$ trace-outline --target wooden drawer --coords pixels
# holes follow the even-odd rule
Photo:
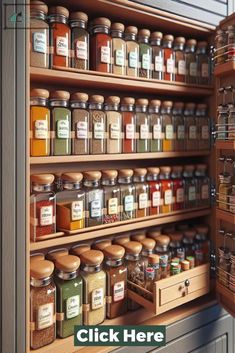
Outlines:
[[[209,264],[205,264],[195,268],[156,282],[155,283],[153,294],[141,287],[129,282],[128,297],[156,314],[160,314],[197,298],[208,293],[210,289],[209,280]]]

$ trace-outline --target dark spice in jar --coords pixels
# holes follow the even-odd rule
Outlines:
[[[185,106],[184,114],[185,120],[185,148],[187,151],[192,150],[197,150],[198,145],[197,122],[196,124],[195,109],[196,105],[193,103],[186,103]]]
[[[174,81],[175,79],[175,56],[173,48],[173,43],[174,37],[171,35],[164,35],[163,40],[164,60],[164,67],[165,71],[164,76],[164,80],[170,81]]]
[[[72,12],[70,15],[71,38],[71,47],[72,51],[71,66],[78,69],[87,70],[89,69],[89,34],[87,30],[87,25],[88,17],[85,13],[81,12]]]
[[[152,74],[152,49],[150,44],[149,43],[150,31],[146,29],[142,29],[138,32],[139,52],[139,59],[140,63],[139,76],[145,78],[151,78]]]
[[[106,115],[104,111],[102,110],[104,101],[104,97],[100,95],[91,95],[89,101],[90,119],[89,124],[90,128],[89,129],[92,134],[90,140],[90,154],[104,154],[106,151]]]
[[[106,99],[104,108],[106,113],[107,127],[107,153],[111,154],[112,153],[114,154],[123,152],[122,151],[122,117],[120,111],[119,113],[119,108],[120,98],[117,96],[110,96]]]
[[[136,143],[136,151],[140,153],[147,152],[149,152],[150,138],[150,130],[149,117],[147,109],[148,105],[148,99],[137,99],[136,102],[136,124],[138,136]]]
[[[175,60],[175,72],[176,70],[175,80],[179,82],[185,82],[186,68],[185,55],[184,50],[185,38],[183,37],[177,37],[174,42]]]
[[[196,49],[197,41],[194,39],[190,39],[186,41],[185,53],[186,67],[186,82],[189,83],[196,83],[197,81],[197,66]]]
[[[145,168],[135,168],[134,171],[133,181],[134,181],[136,192],[136,201],[137,205],[136,212],[136,218],[148,216],[149,214],[149,186],[146,180],[147,169]]]
[[[184,104],[183,102],[175,102],[173,106],[172,115],[173,124],[174,130],[174,138],[175,136],[174,143],[174,151],[184,151],[185,147],[185,131],[184,120],[184,116],[183,112]]]
[[[104,223],[112,223],[120,220],[120,209],[121,209],[120,205],[121,201],[120,197],[120,188],[118,184],[117,186],[117,178],[118,172],[115,170],[103,170],[102,173],[102,183],[104,191]]]
[[[72,155],[80,155],[89,154],[89,113],[87,107],[88,95],[85,93],[81,93],[77,92],[72,94],[70,103],[72,110]]]

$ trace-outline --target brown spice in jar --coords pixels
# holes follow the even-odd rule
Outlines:
[[[118,110],[120,101],[120,98],[116,96],[110,96],[106,99],[105,103],[105,107],[107,124],[107,153],[109,154],[114,153],[114,154],[123,152],[122,151],[122,118],[121,114]]]
[[[90,139],[90,154],[104,154],[106,151],[106,115],[104,111],[102,110],[104,99],[104,97],[100,95],[94,95],[90,97],[89,104],[90,114],[89,129],[91,133],[92,131],[92,135]]]
[[[73,135],[72,142],[72,155],[83,155],[89,153],[89,113],[87,107],[88,95],[85,93],[75,93],[71,95],[71,99],[72,117],[72,131]]]
[[[89,35],[87,29],[87,25],[88,17],[85,13],[81,12],[72,12],[70,15],[71,38],[71,45],[72,53],[71,66],[78,69],[87,70],[89,69]]]
[[[126,72],[127,76],[131,76],[138,77],[139,75],[139,45],[137,42],[137,35],[138,31],[137,27],[133,26],[128,26],[125,30],[126,51]]]

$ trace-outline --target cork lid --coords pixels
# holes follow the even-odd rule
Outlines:
[[[150,37],[150,31],[147,29],[140,29],[138,32],[138,37]]]
[[[46,256],[48,260],[54,261],[59,257],[65,256],[69,254],[68,249],[66,248],[61,248],[63,249],[58,249],[50,251]]]
[[[83,176],[85,180],[90,180],[88,181],[96,180],[100,180],[101,178],[101,172],[99,171],[85,171],[87,172],[83,172]]]
[[[197,104],[196,107],[197,109],[206,110],[207,110],[207,106],[208,108],[207,104],[201,103],[199,104]]]
[[[196,106],[196,104],[191,102],[189,103],[185,103],[185,109],[189,109],[192,110],[193,109],[194,110]]]
[[[50,7],[49,10],[49,15],[62,15],[68,18],[69,16],[69,12],[67,8],[60,6],[52,6],[54,7]]]
[[[68,91],[58,90],[56,91],[54,91],[50,92],[50,99],[66,100],[69,100],[70,98],[70,93]]]
[[[122,23],[114,22],[116,23],[112,23],[111,28],[111,30],[119,31],[124,32],[125,28],[125,27]]]
[[[79,257],[72,255],[68,255],[64,256],[61,256],[56,258],[55,261],[55,266],[58,270],[66,272],[72,272],[76,271],[79,267],[80,265],[80,261]]]
[[[185,40],[186,41],[184,37],[176,37],[175,39],[175,43],[185,44]]]
[[[184,107],[184,102],[174,102],[173,107],[173,108],[178,109],[183,109]]]
[[[30,277],[36,279],[43,279],[51,276],[54,270],[54,266],[53,262],[46,260],[36,260],[30,262]]]
[[[86,22],[88,21],[88,17],[86,13],[77,11],[75,12],[71,12],[69,17],[71,21],[72,20],[77,21],[82,21]]]
[[[196,230],[199,234],[207,234],[209,230],[209,226],[202,224],[201,226],[200,224],[195,226]]]
[[[123,245],[125,249],[127,254],[131,254],[136,255],[140,253],[142,249],[142,244],[138,242],[134,241],[130,241],[123,244]]]
[[[49,97],[49,91],[45,89],[35,88],[33,89],[31,89],[30,93],[30,97],[39,98],[43,98],[48,99]]]
[[[98,250],[88,250],[90,251],[83,252],[80,256],[81,261],[83,264],[92,265],[100,265],[102,262],[104,258],[104,256],[102,252]]]
[[[117,170],[113,170],[109,169],[111,170],[102,170],[102,179],[116,179],[118,175],[118,171]]]
[[[167,34],[163,36],[163,40],[166,41],[173,41],[174,40],[174,36],[170,34]]]
[[[120,237],[119,237],[113,240],[113,243],[119,245],[123,245],[128,242],[130,241],[130,236],[122,236]]]
[[[120,97],[116,96],[110,96],[106,98],[105,103],[107,104],[116,105],[120,104]]]
[[[131,235],[131,240],[140,242],[145,239],[146,239],[146,237],[145,233],[138,233],[140,234],[135,234]]]
[[[147,106],[149,102],[148,99],[143,98],[139,98],[138,100],[137,98],[135,104],[138,106]]]
[[[131,33],[137,35],[138,31],[138,28],[134,26],[129,26],[125,28],[125,33]]]
[[[48,12],[48,7],[44,2],[36,0],[34,0],[30,2],[30,10],[33,11],[31,10],[43,12],[45,14],[49,13]]]
[[[202,47],[207,47],[208,43],[205,41],[199,41],[197,44],[197,46],[201,48]]]
[[[117,260],[123,258],[124,254],[125,254],[125,250],[123,246],[117,245],[112,245],[105,247],[105,249],[103,251],[105,257],[109,259]]]
[[[172,169],[172,173],[182,173],[183,169],[183,166],[179,166],[177,165],[178,166],[173,166]]]
[[[157,107],[161,106],[161,101],[156,99],[152,100],[149,102],[149,104],[150,107],[154,107],[159,106]]]
[[[175,242],[176,241],[180,241],[178,242],[182,241],[183,237],[183,233],[178,231],[179,232],[176,232],[169,234],[171,241]]]
[[[171,167],[167,166],[164,166],[160,167],[160,172],[166,174],[172,173],[171,172]]]
[[[121,100],[121,104],[124,105],[134,105],[135,103],[135,98],[131,97],[123,97]]]
[[[196,167],[196,169],[205,170],[207,170],[207,165],[205,164],[197,164]]]
[[[122,178],[125,178],[132,177],[134,172],[133,171],[132,169],[120,169],[118,172],[118,176]]]
[[[101,95],[91,95],[89,99],[89,103],[102,104],[104,103],[104,97]]]
[[[163,101],[162,104],[163,107],[168,108],[172,108],[173,104],[173,102],[171,101]]]
[[[61,179],[65,181],[77,182],[77,183],[81,182],[83,178],[83,174],[78,172],[72,172],[70,173],[65,173],[61,175]]]
[[[156,167],[151,167],[147,168],[147,173],[153,175],[158,175],[160,172],[160,168]]]
[[[156,244],[161,246],[165,245],[169,245],[170,239],[170,237],[166,235],[159,235],[156,240]]]
[[[168,235],[172,233],[175,233],[175,226],[173,225],[168,225],[170,226],[165,226],[162,231],[163,231],[164,234]]]
[[[71,101],[76,101],[86,103],[88,101],[89,97],[86,93],[78,92],[74,92],[76,93],[72,93],[71,96]]]
[[[153,250],[156,244],[155,240],[151,238],[146,238],[140,241],[142,245],[142,249]]]
[[[155,239],[153,240],[157,240],[157,238],[161,235],[161,231],[160,229],[158,230],[151,230],[147,232],[147,236],[150,238]]]
[[[152,32],[150,36],[150,38],[154,40],[155,39],[162,39],[163,37],[163,36],[162,32],[156,31],[154,32]]]
[[[34,183],[44,185],[48,185],[53,183],[54,181],[54,175],[52,174],[33,174],[35,175],[31,175],[30,178],[31,182]]]
[[[159,256],[156,254],[152,254],[148,256],[148,260],[149,264],[155,264],[159,263]]]
[[[184,231],[184,235],[186,238],[193,239],[194,238],[196,234],[196,230],[192,229],[188,229],[190,230],[186,230]]]
[[[35,253],[37,254],[32,254],[30,257],[30,263],[33,261],[43,260],[45,259],[45,255],[42,253]]]
[[[111,246],[112,245],[112,241],[110,240],[101,240],[103,241],[98,241],[93,244],[93,249],[103,251],[107,246]]]
[[[98,26],[100,25],[108,27],[112,26],[111,25],[111,21],[107,18],[103,17],[99,17],[99,18],[94,19],[91,24],[93,25],[91,26]]]
[[[197,44],[197,40],[193,39],[189,39],[186,41],[186,45],[191,46],[196,46]]]
[[[195,168],[195,166],[193,165],[185,165],[184,167],[184,171],[190,172],[194,172]]]
[[[146,176],[147,172],[147,169],[145,168],[136,168],[132,171],[134,171],[134,176],[138,177],[142,177],[141,176],[143,177]]]
[[[84,244],[82,245],[77,245],[71,248],[70,253],[71,251],[71,254],[79,256],[84,252],[89,251],[87,250],[91,250],[91,246],[88,244]]]

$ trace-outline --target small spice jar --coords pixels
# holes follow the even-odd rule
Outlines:
[[[150,143],[150,152],[161,152],[162,150],[163,133],[162,130],[162,117],[160,111],[161,101],[159,100],[151,100],[149,104],[149,113],[150,133],[150,138],[151,136]]]
[[[56,258],[55,263],[55,281],[57,292],[57,299],[56,297],[57,304],[56,323],[57,337],[64,338],[70,336],[74,334],[74,325],[82,325],[82,306],[83,300],[82,296],[83,292],[83,287],[82,278],[78,275],[78,271],[80,264],[80,260],[77,256],[71,255],[64,255]]]
[[[170,238],[171,240],[169,246],[169,250],[171,254],[171,258],[178,258],[180,262],[184,260],[185,258],[185,251],[182,240],[183,240],[183,233],[178,231],[170,234]]]
[[[123,38],[124,34],[124,30],[125,28],[123,24],[121,23],[112,23],[111,28],[112,48],[112,59],[113,63],[112,68],[112,72],[117,75],[125,75],[126,73],[126,44]]]
[[[89,34],[87,29],[87,25],[88,17],[86,13],[80,12],[71,12],[69,19],[71,30],[71,51],[72,49],[71,57],[72,55],[71,62],[71,66],[78,69],[85,70],[89,70]]]
[[[226,211],[229,210],[229,204],[228,206],[229,200],[229,196],[231,195],[232,189],[232,177],[229,173],[225,172],[220,174],[219,175],[219,184],[218,189],[219,193],[218,200],[219,201],[218,206],[221,209]]]
[[[174,166],[173,165],[171,174],[173,193],[173,202],[172,209],[173,211],[182,210],[184,207],[184,192],[185,194],[184,185],[184,181],[182,176],[183,168],[184,167],[180,166],[176,165],[178,166]]]
[[[159,178],[161,182],[161,198],[162,200],[161,213],[167,213],[172,211],[173,199],[173,187],[170,175],[171,175],[171,167],[166,166],[160,168],[160,173]]]
[[[117,170],[102,170],[102,182],[104,193],[104,212],[103,221],[105,224],[108,223],[113,223],[120,220],[121,201],[121,197],[120,188],[118,184],[117,186],[117,177],[118,173]]]
[[[203,150],[209,150],[210,148],[210,120],[208,116],[207,115],[207,104],[197,104],[196,109],[197,128],[198,132],[198,139],[200,142],[198,145],[198,149]]]
[[[138,33],[139,51],[139,61],[140,63],[139,76],[145,78],[151,78],[152,76],[152,49],[150,43],[149,45],[150,31],[147,29],[140,29]]]
[[[54,91],[50,93],[50,101],[52,120],[52,155],[71,155],[71,112],[68,108],[69,104],[70,93],[66,91]]]
[[[152,47],[152,68],[153,66],[152,77],[155,79],[162,80],[164,76],[164,52],[161,46],[161,43],[163,35],[161,32],[152,32],[150,38],[150,43]]]
[[[136,193],[135,186],[132,182],[133,172],[133,170],[129,169],[120,169],[118,173],[118,182],[120,186],[121,196],[121,220],[125,220],[132,219],[136,217]]]
[[[122,116],[120,112],[119,113],[119,108],[120,98],[116,96],[110,96],[105,100],[105,104],[104,108],[106,112],[107,126],[107,152],[108,154],[112,154],[121,153],[122,151]]]
[[[231,140],[235,140],[235,105],[233,104],[229,104],[229,108],[228,123],[228,139]],[[235,90],[234,91],[235,93]]]
[[[194,103],[186,103],[185,106],[184,114],[185,124],[185,148],[187,151],[194,150],[196,151],[198,147],[198,135],[197,122],[195,114],[195,110],[196,104]]]
[[[184,117],[183,113],[184,103],[182,102],[174,102],[173,106],[172,115],[173,124],[174,130],[174,147],[173,145],[174,151],[184,151],[185,147],[185,134]]]
[[[228,111],[229,113],[228,105],[224,104],[220,104],[217,108],[217,133],[218,131],[217,138],[219,140],[226,140],[228,137],[228,131],[227,127],[228,121]],[[225,93],[225,90],[224,91]]]
[[[106,115],[104,111],[101,109],[103,109],[104,97],[100,95],[92,95],[89,99],[89,108],[90,112],[89,119],[89,128],[91,136],[90,137],[90,154],[102,154],[106,153]]]
[[[149,140],[150,134],[150,129],[149,116],[147,111],[148,105],[148,100],[146,99],[137,99],[136,102],[136,124],[138,136],[138,138],[136,142],[136,151],[140,153],[149,152],[150,138]]]
[[[35,0],[30,2],[30,66],[34,67],[47,68],[49,67],[49,26],[46,20],[48,9],[47,5],[41,1]]]
[[[218,270],[218,280],[223,286],[228,287],[229,287],[229,278],[230,266],[231,266],[230,262],[231,254],[229,250],[229,249],[221,247],[218,250],[219,259]]]
[[[194,176],[194,172],[195,168],[194,165],[186,165],[184,168],[183,175],[184,179],[185,191],[185,208],[191,208],[196,207],[197,201],[197,196],[196,192],[197,182],[195,177]]]
[[[123,126],[123,135],[124,133],[122,152],[125,153],[132,153],[136,152],[136,118],[134,110],[135,99],[131,97],[123,97],[121,101],[122,122]]]
[[[107,295],[106,299],[107,305],[107,318],[111,319],[115,318],[127,312],[127,268],[124,263],[123,258],[125,253],[125,249],[119,245],[113,245],[106,247],[103,251],[105,258],[105,268],[107,279]]]
[[[161,278],[166,278],[169,274],[169,264],[171,260],[169,249],[170,237],[166,235],[159,235],[156,239],[156,246],[155,251],[157,255],[159,255],[160,268]]]
[[[44,89],[32,89],[30,92],[30,153],[32,157],[41,156],[50,156],[50,112],[47,106],[48,102],[49,95],[49,91]]]
[[[171,35],[164,35],[163,40],[164,60],[164,71],[165,69],[164,76],[164,80],[170,81],[174,81],[175,79],[175,54],[173,49],[173,45],[174,37]]]
[[[112,46],[112,42],[110,34],[110,29],[111,23],[109,19],[104,17],[94,19],[91,23],[91,28],[90,49],[90,61],[92,70],[110,73],[112,72],[111,56]]]
[[[210,204],[210,196],[211,198],[210,191],[210,179],[207,175],[207,165],[205,164],[198,164],[196,167],[195,171],[195,175],[197,182],[197,205],[200,206],[209,206]]]
[[[207,225],[201,224],[203,225],[198,224],[195,228],[196,229],[195,244],[195,251],[199,250],[202,254],[202,263],[206,263],[209,262],[210,251],[209,232],[209,228]],[[196,259],[196,266],[198,265],[197,262],[197,256]]]
[[[232,61],[235,60],[235,26],[233,25],[231,25],[227,27],[228,39],[227,41],[228,45],[228,61]]]
[[[185,249],[185,253],[186,259],[189,256],[194,256],[195,254],[195,244],[194,242],[196,234],[196,230],[194,229],[189,229],[184,231],[183,244]]]
[[[174,41],[175,61],[175,80],[178,82],[185,82],[186,72],[186,65],[184,48],[185,42],[185,38],[183,37],[176,37]]]
[[[154,277],[152,283],[150,283],[150,288],[147,283],[145,287],[148,290],[153,291],[153,286],[155,281],[157,281],[161,279],[160,268],[160,260],[159,255],[155,254],[150,254],[148,257],[148,263],[147,268],[152,268],[154,271]],[[147,270],[145,273],[146,274]],[[146,275],[145,278],[146,280]]]
[[[149,255],[153,254],[154,249],[156,244],[155,240],[151,238],[146,238],[138,241],[142,244],[142,250],[140,255],[141,257],[141,268],[144,272],[148,266],[149,262]],[[137,239],[136,240],[137,242]]]
[[[226,52],[227,52],[226,48],[227,42],[227,35],[226,31],[219,29],[216,32],[215,42],[216,44],[216,54],[214,62],[215,65],[217,65],[221,64],[225,62],[227,57]]]
[[[82,155],[89,154],[89,113],[87,107],[88,95],[85,93],[76,92],[71,95],[70,105],[72,109],[72,155]]]
[[[100,185],[101,173],[100,171],[88,171],[83,173],[84,179],[84,184],[86,196],[86,226],[88,227],[95,226],[99,225],[103,223],[103,219],[104,197],[104,193],[103,189]]]
[[[69,53],[70,47],[70,28],[68,24],[69,11],[65,7],[59,6],[49,7],[50,38],[50,45],[51,49],[50,60],[50,67],[52,68],[55,66],[66,67],[70,67],[70,57]]]
[[[56,196],[56,208],[57,224],[57,228],[62,230],[72,231],[84,228],[85,226],[85,193],[82,187],[82,183],[83,175],[80,173],[65,173],[61,176],[63,188],[63,191],[58,192]]]
[[[138,31],[137,27],[133,26],[127,26],[125,30],[126,51],[126,72],[127,76],[131,76],[138,77],[139,75],[139,44],[137,41],[137,35]]]
[[[106,297],[106,276],[105,272],[101,269],[101,265],[103,261],[104,257],[103,253],[98,250],[88,250],[90,251],[83,252],[80,256],[82,267],[81,275],[83,279],[83,296],[84,318],[83,325],[97,325],[103,322],[105,318],[106,314],[105,295]]]
[[[172,116],[172,112],[173,102],[171,101],[163,101],[161,107],[162,120],[163,140],[163,152],[173,151],[174,147],[174,129]]]
[[[186,70],[186,83],[197,83],[197,71],[198,73],[197,66],[196,49],[197,41],[194,39],[189,39],[186,41],[185,50]]]
[[[149,186],[149,196],[150,204],[149,211],[149,215],[155,215],[160,213],[161,211],[162,202],[161,195],[161,183],[159,179],[160,169],[156,167],[151,167],[147,169],[147,179]]]
[[[209,58],[207,54],[207,42],[203,41],[199,41],[197,45],[197,50],[198,76],[198,83],[208,85],[209,83]]]
[[[32,241],[36,241],[43,238],[44,236],[55,233],[56,229],[55,202],[55,195],[53,191],[53,186],[54,176],[51,174],[39,174],[35,175],[31,175],[31,188],[32,192],[30,198],[30,236]]]
[[[33,349],[37,349],[41,347],[45,346],[51,343],[55,340],[56,334],[56,330],[55,321],[56,317],[55,313],[56,307],[56,289],[52,279],[52,275],[54,268],[53,262],[46,260],[36,260],[30,262],[30,347]]]
[[[235,292],[235,258],[234,253],[232,253],[230,258],[231,260],[230,274],[229,279],[229,289],[233,292]]]
[[[137,205],[136,214],[136,218],[143,217],[145,217],[149,215],[149,186],[146,180],[147,169],[145,168],[135,168],[134,171],[133,181],[135,185],[136,195],[136,201]]]
[[[230,205],[229,206],[229,210],[231,213],[235,213],[235,185],[233,185],[232,188],[231,195],[230,193],[229,201]]]

